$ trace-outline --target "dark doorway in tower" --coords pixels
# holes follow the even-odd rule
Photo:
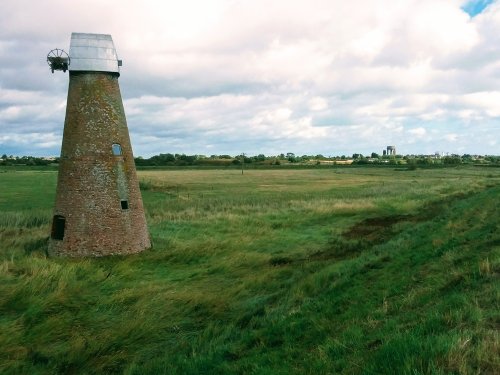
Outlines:
[[[122,210],[127,210],[129,207],[128,200],[121,200],[121,206]]]
[[[65,217],[60,215],[54,215],[52,224],[51,237],[52,239],[59,240],[63,240],[64,236],[65,228]]]

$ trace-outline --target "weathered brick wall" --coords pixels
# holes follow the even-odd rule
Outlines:
[[[86,72],[70,72],[66,114],[54,214],[65,217],[64,236],[62,240],[51,238],[49,244],[49,254],[79,257],[84,256],[102,256],[116,254],[136,253],[151,247],[133,157],[118,81],[118,75],[110,73]],[[120,144],[123,155],[116,156],[112,153],[112,144]],[[128,208],[122,208],[122,202],[127,200]]]

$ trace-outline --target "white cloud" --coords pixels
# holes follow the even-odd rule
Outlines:
[[[422,127],[418,127],[418,128],[409,129],[408,132],[410,134],[417,137],[424,137],[427,133],[426,129]]]
[[[0,17],[0,137],[10,136],[9,149],[21,153],[29,153],[21,139],[30,139],[31,134],[62,134],[67,76],[49,74],[43,58],[52,47],[67,48],[71,31],[111,33],[124,64],[120,81],[136,155],[159,152],[260,152],[293,151],[298,153],[369,152],[391,144],[401,144],[400,151],[418,153],[420,148],[452,149],[457,144],[471,152],[497,152],[500,111],[500,1],[495,1],[482,13],[472,18],[461,9],[463,0],[338,1],[334,0],[246,0],[126,1],[74,1],[50,0],[42,2],[4,0]],[[40,147],[49,147],[57,138],[39,143]],[[57,155],[59,146],[54,145],[51,152]]]
[[[321,111],[326,109],[327,107],[328,109],[328,101],[324,98],[320,97],[316,96],[318,97],[314,97],[309,100],[309,109],[312,111]]]
[[[29,149],[44,148],[51,148],[60,144],[62,139],[59,135],[52,133],[35,133],[37,132],[24,135],[14,133],[6,134],[0,136],[0,145],[12,143],[16,143],[24,145]]]
[[[499,107],[500,99],[500,91],[494,91],[490,92],[478,92],[470,94],[464,95],[463,98],[465,104],[478,110],[484,111],[485,115],[489,117],[496,117],[500,118],[500,105]]]
[[[459,139],[459,135],[454,133],[450,133],[448,134],[447,134],[443,137],[449,142],[455,142]]]

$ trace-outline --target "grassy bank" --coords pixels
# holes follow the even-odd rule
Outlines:
[[[328,373],[363,374],[448,374],[497,373],[499,366],[498,312],[500,235],[498,212],[500,173],[497,169],[468,168],[404,171],[382,168],[355,168],[295,170],[249,170],[243,175],[237,170],[192,170],[140,171],[139,176],[154,248],[142,254],[126,257],[74,260],[46,258],[45,252],[57,173],[36,171],[8,171],[0,177],[0,373],[13,374],[24,373],[227,374],[309,374]]]

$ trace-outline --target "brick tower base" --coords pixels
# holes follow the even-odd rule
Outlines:
[[[70,72],[70,76],[65,123],[59,170],[56,199],[49,249],[49,255],[77,257],[137,253],[150,247],[150,242],[123,106],[118,81],[118,73],[84,72]]]

